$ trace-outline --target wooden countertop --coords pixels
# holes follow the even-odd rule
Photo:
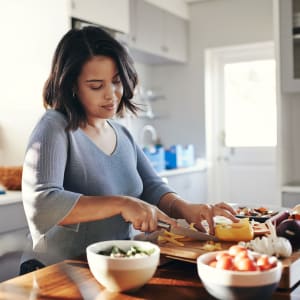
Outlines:
[[[141,299],[148,299],[163,300],[167,299],[178,300],[198,299],[213,300],[213,298],[206,292],[201,283],[197,274],[197,269],[195,264],[172,260],[165,263],[160,266],[152,279],[143,287],[139,290],[133,293],[115,293],[109,292],[101,287],[90,273],[87,263],[83,260],[69,260],[58,264],[52,265],[40,270],[21,276],[11,279],[0,284],[0,300],[10,299],[14,300],[33,299],[37,300],[44,299],[54,299],[58,300],[67,299],[109,300],[120,299],[128,300]],[[300,284],[293,289],[289,290],[277,290],[273,295],[272,300],[300,300]]]

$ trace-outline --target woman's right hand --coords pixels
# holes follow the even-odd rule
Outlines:
[[[143,232],[152,232],[157,230],[157,224],[158,220],[166,222],[172,226],[176,226],[177,224],[175,220],[169,217],[157,207],[141,200],[133,197],[125,197],[123,204],[121,208],[121,214],[126,222],[131,222],[135,230],[139,230]]]

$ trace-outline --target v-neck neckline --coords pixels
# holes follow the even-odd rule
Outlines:
[[[107,121],[109,125],[112,129],[114,132],[116,139],[115,147],[114,147],[113,151],[109,154],[104,151],[89,137],[83,129],[79,128],[80,131],[85,137],[93,146],[94,147],[100,152],[104,155],[108,157],[112,157],[116,152],[118,148],[118,134],[117,130],[110,121],[107,120]]]

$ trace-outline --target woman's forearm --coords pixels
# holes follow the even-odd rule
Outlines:
[[[184,213],[187,203],[175,193],[167,193],[161,197],[158,207],[169,216],[175,219],[178,219],[185,218]]]
[[[126,197],[122,196],[81,196],[75,205],[65,217],[59,224],[62,225],[76,224],[79,223],[93,221],[108,218],[121,213],[122,207],[126,201]]]

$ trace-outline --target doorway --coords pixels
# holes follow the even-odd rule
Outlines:
[[[225,202],[259,205],[280,205],[280,196],[277,175],[277,123],[276,100],[276,77],[274,51],[274,42],[265,42],[246,45],[242,45],[210,49],[205,50],[205,86],[206,124],[206,151],[209,164],[208,171],[208,202],[214,202],[227,201]]]

